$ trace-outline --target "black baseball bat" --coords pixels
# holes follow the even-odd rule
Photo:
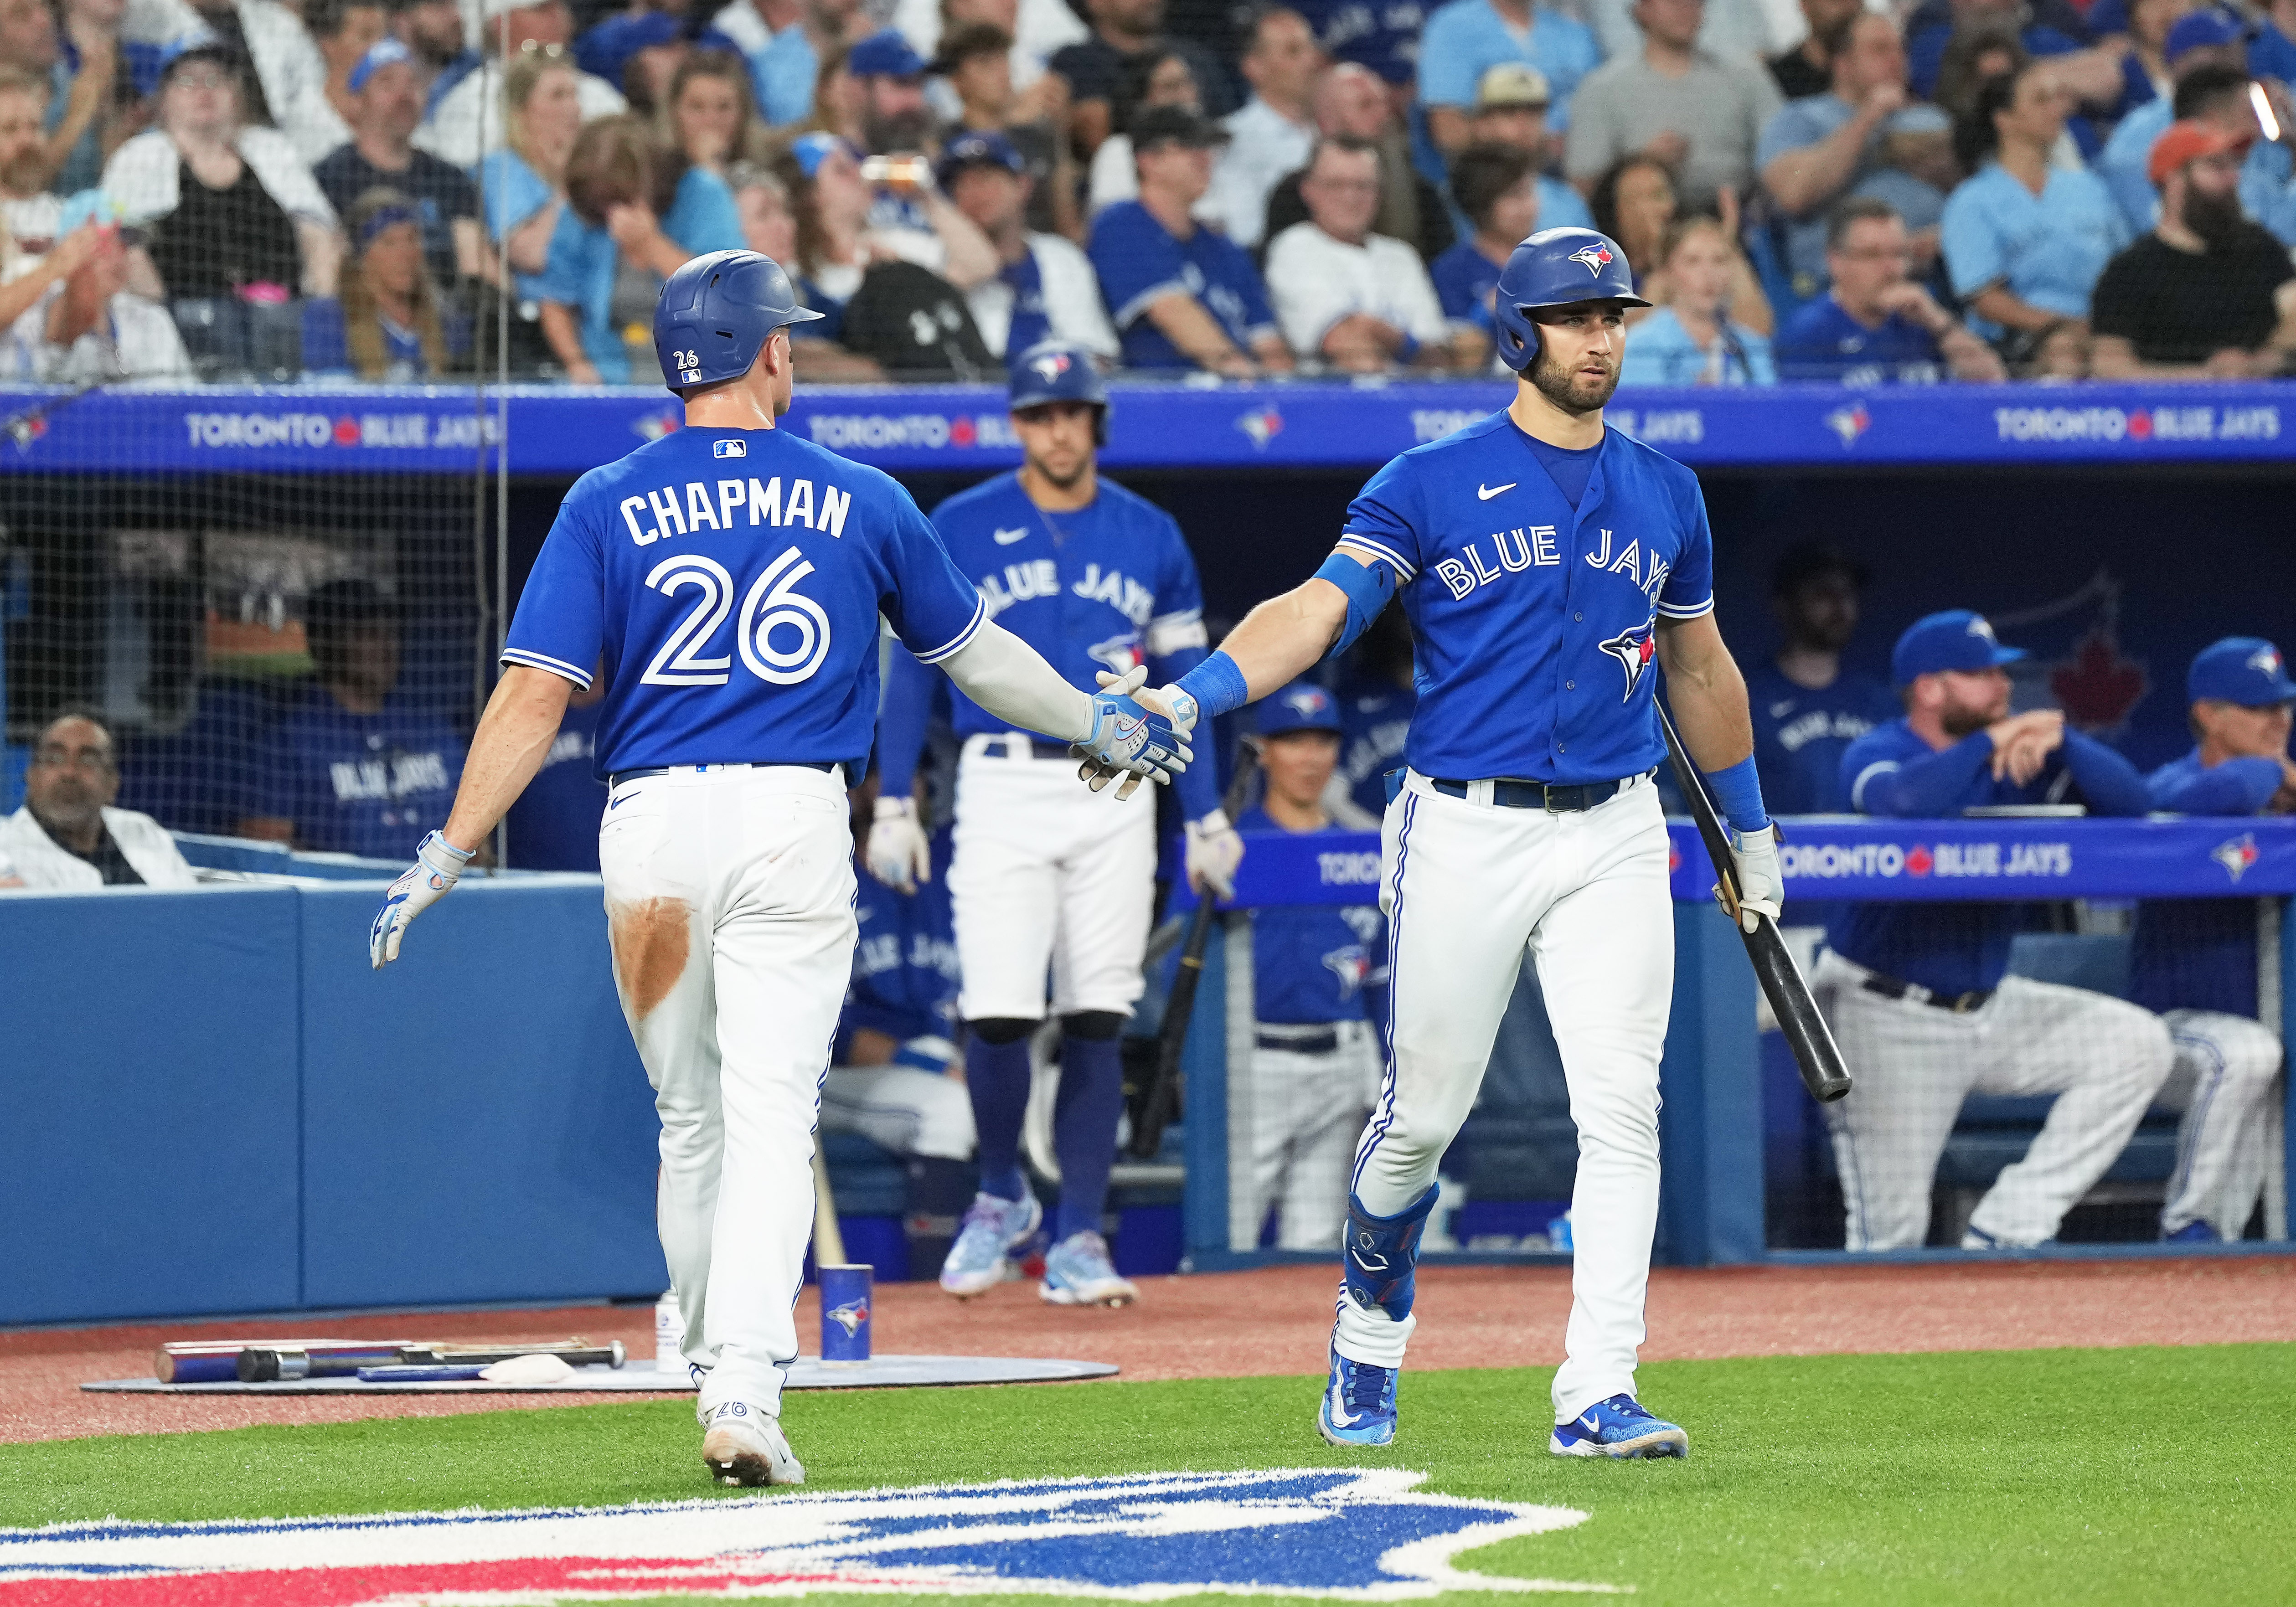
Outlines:
[[[1717,873],[1716,897],[1743,940],[1751,963],[1810,1095],[1822,1103],[1838,1101],[1850,1090],[1851,1081],[1836,1043],[1773,918],[1754,911],[1754,930],[1749,932],[1741,915],[1734,859],[1726,836],[1702,778],[1690,761],[1664,705],[1655,701],[1672,767]]]
[[[1163,1134],[1177,1103],[1181,1056],[1189,1029],[1216,910],[1216,898],[1207,891],[1192,914],[1164,1013],[1154,1073],[1134,1124],[1128,1152],[1136,1159],[1152,1159],[1160,1148]],[[1221,808],[1232,823],[1242,810],[1257,758],[1257,750],[1248,742],[1240,742],[1234,775]]]

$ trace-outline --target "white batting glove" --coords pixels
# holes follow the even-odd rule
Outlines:
[[[867,839],[865,855],[868,870],[877,881],[905,894],[914,894],[917,883],[930,881],[930,841],[919,821],[914,799],[881,797],[876,799],[873,821]]]
[[[1221,808],[1216,808],[1199,819],[1186,823],[1185,830],[1185,871],[1191,885],[1201,894],[1208,887],[1222,899],[1233,899],[1234,876],[1244,853],[1244,843]]]
[[[1774,824],[1751,832],[1731,832],[1736,883],[1740,892],[1737,917],[1745,931],[1758,931],[1757,914],[1768,915],[1775,922],[1782,917],[1784,896],[1782,871],[1776,847],[1776,829]]]
[[[394,882],[370,928],[370,957],[372,968],[378,970],[398,958],[405,931],[422,911],[451,891],[475,852],[457,849],[435,830],[425,836],[417,849],[416,862]]]
[[[1166,782],[1194,757],[1184,740],[1187,730],[1170,718],[1163,701],[1144,702],[1137,694],[1158,700],[1158,693],[1140,694],[1147,674],[1145,665],[1137,665],[1121,676],[1103,670],[1095,676],[1102,693],[1095,703],[1102,722],[1092,737],[1072,745],[1071,750],[1080,761],[1078,775],[1095,794],[1120,776],[1124,778],[1115,795],[1119,801],[1129,798],[1144,778]],[[1110,750],[1106,742],[1114,739],[1109,714],[1120,712],[1125,704],[1141,715],[1141,730],[1121,746],[1129,751]],[[1193,700],[1180,699],[1188,706],[1193,726]]]

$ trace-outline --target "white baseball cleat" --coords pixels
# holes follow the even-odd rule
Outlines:
[[[1138,1288],[1115,1272],[1104,1241],[1099,1234],[1085,1229],[1055,1244],[1046,1256],[1040,1293],[1045,1301],[1058,1305],[1123,1306],[1138,1300]]]
[[[719,1483],[731,1486],[802,1485],[806,1477],[775,1416],[738,1401],[723,1404],[709,1414],[702,1446],[702,1458]]]

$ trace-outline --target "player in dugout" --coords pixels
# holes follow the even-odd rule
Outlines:
[[[2220,898],[2148,900],[2140,905],[2132,943],[2129,996],[2166,1020],[2175,1046],[2175,1066],[2156,1100],[2182,1112],[2177,1158],[2161,1219],[2162,1237],[2172,1242],[2207,1242],[2242,1237],[2282,1138],[2276,1088],[2283,1061],[2283,1043],[2259,1020],[2258,914],[2251,899]],[[2287,754],[2296,690],[2276,645],[2259,637],[2229,637],[2203,649],[2188,670],[2189,720],[2197,742],[2190,753],[2152,772],[2146,783],[2153,808],[2188,815],[2238,816],[2296,812],[2296,766]],[[2215,855],[2235,882],[2254,853],[2253,837],[2242,835],[2217,847]]]
[[[1853,1252],[1919,1247],[1927,1234],[1933,1177],[1966,1095],[2059,1095],[2025,1157],[2005,1168],[1977,1206],[1960,1244],[1970,1250],[2035,1245],[2054,1239],[2062,1218],[2116,1160],[2171,1067],[2169,1029],[2151,1012],[2100,993],[2005,974],[2011,941],[2028,912],[2013,902],[1858,903],[1833,924],[1815,984],[1845,1057],[1858,1072],[1848,1097],[1828,1107],[1847,1214],[1845,1246]],[[2095,816],[2142,816],[2151,806],[2143,778],[2115,751],[2067,727],[2062,711],[2042,709],[2012,716],[2009,665],[2027,655],[2000,644],[1981,615],[1956,610],[1920,619],[1898,641],[1891,665],[1906,714],[1857,740],[1843,756],[1841,778],[1850,809],[1898,819],[1950,817],[1975,807],[2082,802]]]

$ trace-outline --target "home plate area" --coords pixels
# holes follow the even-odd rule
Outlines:
[[[735,1598],[824,1592],[1051,1595],[1152,1601],[1205,1592],[1385,1601],[1428,1597],[1447,1590],[1605,1591],[1605,1585],[1482,1576],[1454,1566],[1458,1554],[1500,1540],[1574,1527],[1588,1515],[1573,1508],[1472,1500],[1420,1493],[1421,1472],[1325,1469],[1172,1473],[654,1504],[613,1508],[405,1513],[334,1519],[165,1524],[103,1522],[0,1531],[0,1607],[154,1607],[252,1601],[286,1607],[693,1595]]]

